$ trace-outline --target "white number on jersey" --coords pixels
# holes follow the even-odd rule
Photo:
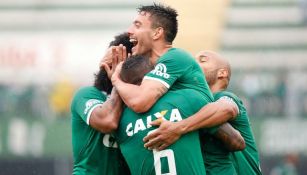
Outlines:
[[[155,171],[156,175],[176,175],[176,166],[175,161],[174,154],[173,150],[169,149],[168,149],[160,151],[154,150],[153,149],[154,161]],[[162,174],[161,158],[164,158],[162,157],[166,157],[168,161],[168,166],[169,172],[167,173]]]

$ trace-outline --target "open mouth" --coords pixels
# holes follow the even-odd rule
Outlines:
[[[129,38],[131,39],[129,40],[133,45],[132,50],[132,54],[135,53],[136,46],[138,43],[137,39],[133,38]]]
[[[137,39],[133,38],[129,38],[131,39],[129,41],[134,45],[132,46],[136,46],[138,42]]]

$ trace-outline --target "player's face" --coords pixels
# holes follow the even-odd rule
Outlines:
[[[205,74],[208,72],[209,72],[215,69],[216,67],[213,63],[213,62],[214,61],[210,60],[210,56],[204,53],[200,53],[196,55],[196,60],[202,69]]]
[[[210,59],[210,56],[205,53],[200,53],[196,55],[196,60],[202,69],[205,75],[207,81],[209,85],[210,85],[214,84],[217,78],[217,71],[218,71],[217,67],[214,63],[213,60]]]
[[[139,55],[144,55],[150,52],[151,52],[152,47],[153,43],[153,38],[152,38],[154,30],[151,28],[152,23],[150,19],[150,13],[140,12],[134,21],[132,25],[128,28],[128,32],[130,37],[130,43],[131,41],[134,45],[134,47],[132,49],[132,54],[134,55],[138,54]]]

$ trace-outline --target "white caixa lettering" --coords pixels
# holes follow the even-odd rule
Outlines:
[[[164,111],[154,113],[153,115],[150,115],[143,119],[141,118],[136,120],[136,121],[129,123],[128,124],[126,128],[126,132],[127,136],[131,137],[132,136],[140,131],[143,131],[151,127],[150,122],[156,119],[161,118],[164,120],[166,120],[164,116],[167,114],[168,110],[162,110]],[[177,122],[182,120],[182,117],[178,109],[174,108],[176,109],[172,109],[170,113],[169,121],[173,122]]]

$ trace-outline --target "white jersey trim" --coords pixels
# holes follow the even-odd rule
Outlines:
[[[103,104],[97,104],[93,106],[90,110],[87,115],[86,120],[87,125],[89,125],[89,121],[91,116],[91,114],[95,108]]]
[[[152,77],[146,76],[145,75],[144,79],[154,80],[159,82],[163,84],[165,87],[169,89],[170,85],[164,81],[160,79]]]
[[[233,98],[232,98],[228,96],[223,96],[218,99],[223,99],[230,103],[231,103],[236,106],[237,112],[239,115],[240,111],[238,105],[234,102]]]

